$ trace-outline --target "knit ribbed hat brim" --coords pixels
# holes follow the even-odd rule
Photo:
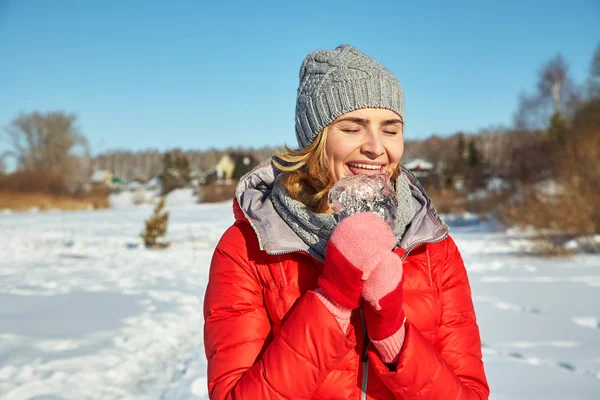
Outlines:
[[[379,108],[391,110],[396,113],[404,120],[404,99],[402,87],[393,74],[371,58],[363,54],[352,46],[343,45],[332,51],[319,50],[308,55],[304,61],[300,73],[300,82],[297,99],[296,110],[296,132],[298,143],[301,148],[308,146],[325,127],[344,114],[355,110],[367,108]]]

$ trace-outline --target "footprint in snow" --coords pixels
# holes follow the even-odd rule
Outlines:
[[[474,299],[476,301],[490,304],[494,307],[501,310],[507,311],[520,312],[534,314],[541,314],[542,312],[540,308],[523,305],[520,305],[504,301],[500,299],[495,297],[481,296],[475,296]]]
[[[600,330],[600,318],[591,316],[587,316],[585,317],[573,317],[572,320],[575,324],[584,327],[595,330]]]

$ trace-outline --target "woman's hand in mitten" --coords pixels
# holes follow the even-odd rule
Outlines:
[[[369,337],[379,352],[384,362],[390,363],[399,355],[404,339],[404,326],[405,316],[403,311],[402,262],[401,258],[395,253],[388,251],[363,286],[362,294],[365,301],[363,308]]]
[[[387,223],[376,214],[368,212],[355,214],[344,218],[333,231],[327,247],[323,272],[319,279],[319,286],[328,297],[341,306],[350,309],[358,308],[364,284],[369,278],[372,272],[392,251],[396,243],[396,239]]]

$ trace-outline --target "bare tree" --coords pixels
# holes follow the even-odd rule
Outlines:
[[[262,162],[262,161],[267,159],[275,154],[277,150],[283,150],[282,146],[278,149],[279,148],[268,147],[266,146],[252,151],[252,153],[254,157],[258,162]]]
[[[515,127],[518,129],[538,129],[545,128],[548,124],[552,115],[556,113],[564,115],[571,115],[574,111],[579,103],[580,99],[580,92],[568,73],[568,66],[563,57],[559,54],[547,62],[540,70],[538,74],[538,79],[534,93],[529,95],[527,92],[522,92],[520,96],[518,109],[515,115]]]
[[[119,151],[109,151],[96,155],[92,161],[94,168],[110,170],[111,172],[127,181],[134,179],[146,180],[159,175],[163,172],[163,157],[164,153],[157,150],[146,150],[137,152]],[[223,155],[234,152],[252,155],[257,161],[266,159],[274,154],[277,148],[269,147],[264,147],[257,149],[245,148],[238,146],[225,149],[191,150],[173,149],[166,152],[173,152],[186,157],[189,162],[190,169],[193,174],[198,174],[210,171],[215,167]]]
[[[17,169],[32,171],[40,171],[63,177],[68,187],[73,191],[89,171],[81,165],[82,160],[89,160],[89,147],[86,139],[81,133],[76,123],[77,116],[60,111],[44,113],[36,112],[25,114],[21,114],[17,117],[5,128],[3,137],[7,140],[10,149],[6,154],[15,158]]]
[[[200,168],[204,171],[210,170],[210,169],[214,168],[219,161],[221,157],[225,154],[225,151],[215,149],[211,149],[206,151],[202,159]]]
[[[600,98],[600,43],[599,43],[592,58],[590,69],[587,81],[587,86],[588,96],[591,98]]]

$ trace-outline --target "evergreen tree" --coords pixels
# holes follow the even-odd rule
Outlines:
[[[249,155],[238,154],[235,161],[235,167],[234,171],[232,175],[232,179],[238,180],[247,173],[251,171],[257,164],[256,160],[252,155],[248,154]]]
[[[169,246],[171,242],[159,241],[157,239],[166,236],[167,231],[169,212],[164,210],[166,197],[162,196],[159,202],[156,206],[151,217],[145,221],[145,231],[140,234],[141,237],[144,241],[145,248],[165,248]]]
[[[460,133],[457,135],[456,152],[456,158],[461,162],[465,160],[466,146],[464,136],[464,134]]]
[[[475,144],[475,140],[470,140],[468,144],[467,155],[466,159],[467,165],[470,169],[475,169],[481,167],[482,163],[482,157],[481,153],[477,148]]]
[[[543,139],[540,144],[542,153],[545,155],[546,161],[545,171],[551,176],[555,176],[558,171],[557,168],[557,162],[560,158],[566,142],[566,138],[568,130],[568,123],[560,111],[561,110],[556,110],[550,119],[549,125],[546,129]]]
[[[568,127],[567,121],[558,109],[551,117],[550,124],[547,130],[548,137],[552,143],[559,144],[559,145],[564,144],[566,138],[566,134]]]
[[[482,154],[476,145],[475,139],[471,139],[468,143],[467,148],[467,153],[465,163],[466,163],[467,171],[466,175],[470,183],[471,190],[485,186],[485,161]]]
[[[186,156],[175,152],[167,152],[163,158],[163,172],[161,175],[162,187],[163,195],[166,194],[175,189],[184,187],[191,181],[191,173],[189,163],[189,161]]]

